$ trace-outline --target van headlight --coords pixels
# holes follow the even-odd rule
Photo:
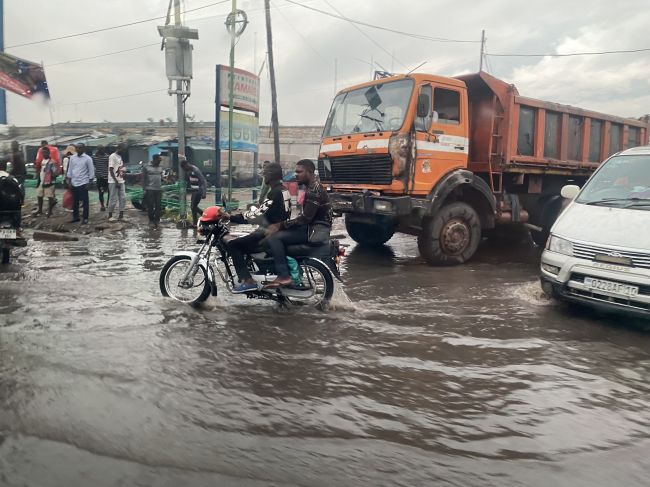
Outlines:
[[[569,256],[573,256],[573,246],[572,242],[562,238],[552,235],[549,238],[547,245],[547,250],[561,254]]]

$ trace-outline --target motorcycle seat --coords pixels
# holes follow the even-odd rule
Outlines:
[[[311,244],[300,244],[290,245],[286,247],[286,255],[293,257],[306,257],[318,255],[322,255],[324,252],[327,253],[329,246],[329,242],[326,244],[321,244],[315,246]]]

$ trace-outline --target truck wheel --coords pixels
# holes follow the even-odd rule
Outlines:
[[[465,203],[457,202],[446,205],[433,216],[425,218],[421,233],[418,238],[418,247],[421,256],[431,265],[445,266],[461,264],[470,259],[476,251],[481,239],[481,223],[478,215],[472,207]]]
[[[346,229],[350,237],[361,246],[374,247],[380,246],[387,242],[395,234],[395,227],[391,220],[381,218],[377,218],[375,223],[371,223],[351,221],[347,214],[345,220]]]

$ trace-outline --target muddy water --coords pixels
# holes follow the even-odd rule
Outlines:
[[[20,256],[18,263],[0,274],[0,486],[232,485],[237,486],[417,486],[421,485],[480,486],[647,486],[650,473],[650,333],[631,326],[625,319],[603,317],[546,302],[536,284],[538,251],[528,246],[486,246],[472,264],[457,268],[435,269],[422,266],[412,237],[395,237],[388,246],[377,252],[351,247],[345,260],[344,287],[350,302],[340,299],[331,312],[281,312],[272,304],[230,296],[212,297],[204,310],[194,310],[161,298],[157,288],[157,272],[174,249],[191,246],[192,237],[167,228],[159,233],[135,229],[119,237],[68,243],[33,242]]]

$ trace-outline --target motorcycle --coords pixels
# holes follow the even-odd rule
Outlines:
[[[337,240],[329,239],[326,243],[319,245],[304,244],[287,246],[287,256],[295,259],[297,266],[292,269],[293,283],[289,286],[265,289],[264,285],[271,282],[277,277],[273,258],[262,249],[247,256],[247,265],[253,278],[258,285],[257,289],[237,294],[243,294],[250,299],[274,300],[284,307],[291,305],[302,305],[323,309],[332,298],[334,291],[334,279],[340,279],[339,265],[344,249]],[[208,222],[200,222],[198,232],[204,239],[197,241],[202,244],[198,252],[179,252],[169,259],[160,272],[159,283],[161,293],[178,301],[195,306],[218,294],[216,279],[217,275],[231,294],[237,278],[227,245],[228,241],[234,238],[230,233],[229,223],[219,216],[216,220]]]
[[[0,172],[0,251],[2,264],[9,264],[11,257],[11,249],[15,247],[25,247],[26,241],[19,233],[20,229],[21,209],[23,198],[19,182],[14,178],[4,172]]]

